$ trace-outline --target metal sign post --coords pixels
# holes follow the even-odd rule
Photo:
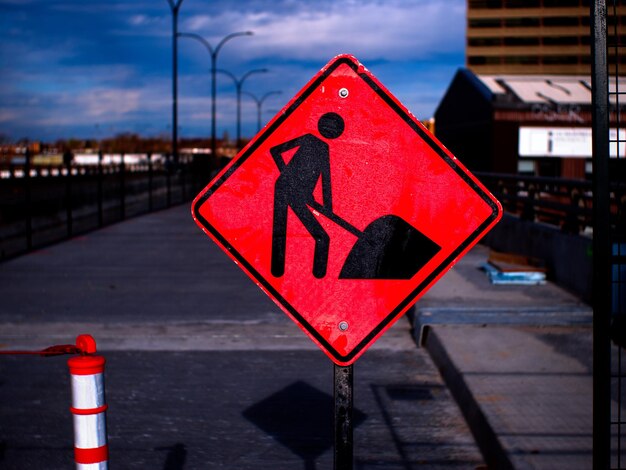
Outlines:
[[[341,366],[334,364],[334,470],[352,470],[353,466],[353,365],[345,366]]]

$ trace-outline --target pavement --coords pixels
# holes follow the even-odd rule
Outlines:
[[[492,285],[480,268],[490,253],[485,246],[478,246],[424,296],[410,315],[419,344],[427,349],[464,414],[489,468],[504,469],[588,469],[592,467],[592,310],[575,296],[550,282],[540,285]]]
[[[187,205],[123,222],[0,264],[0,350],[40,350],[51,345],[72,343],[78,334],[92,333],[106,362],[107,418],[111,468],[124,469],[327,469],[333,466],[333,364],[302,332],[194,223]],[[354,460],[356,469],[480,468],[484,461],[465,420],[426,350],[416,347],[408,320],[404,317],[354,365]],[[68,370],[65,357],[12,356],[0,355],[0,469],[63,469],[73,465],[73,442]]]
[[[107,412],[111,468],[332,469],[332,362],[193,224],[187,205],[126,221],[0,264],[0,350],[38,350],[53,344],[72,343],[77,334],[92,333],[107,361]],[[478,245],[451,270],[355,364],[355,469],[478,468],[591,468],[592,414],[591,309],[574,296],[551,283],[536,286],[492,285],[479,267],[488,257],[488,248]],[[68,468],[72,463],[72,425],[69,410],[69,379],[64,357],[0,356],[0,468]]]

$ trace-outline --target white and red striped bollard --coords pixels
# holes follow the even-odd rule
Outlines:
[[[93,355],[96,351],[96,342],[90,335],[80,335],[77,339],[76,345],[85,355],[74,357],[68,360],[71,377],[72,401],[71,411],[73,415],[76,470],[106,470],[108,466],[108,450],[106,426],[106,411],[107,407],[105,399],[104,374],[105,357]]]

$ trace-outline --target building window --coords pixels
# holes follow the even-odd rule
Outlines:
[[[536,8],[541,6],[540,0],[508,0],[506,3],[506,7],[510,9],[513,8]]]
[[[614,46],[623,47],[626,43],[626,36],[624,35],[617,35],[617,40],[615,35],[608,34],[607,37],[607,43],[609,47],[616,47]],[[620,51],[621,54],[624,51]]]
[[[490,8],[503,8],[503,0],[469,0],[469,8],[483,9]]]
[[[468,65],[496,65],[500,64],[500,57],[495,57],[475,56],[468,56]]]
[[[579,17],[569,17],[561,16],[559,17],[545,17],[543,20],[543,25],[546,26],[579,26]]]
[[[504,37],[504,45],[509,46],[530,46],[539,45],[540,41],[538,37]]]
[[[499,28],[501,25],[501,20],[497,18],[489,19],[469,19],[469,28]]]
[[[476,47],[493,46],[500,46],[502,43],[502,39],[498,37],[494,38],[468,38],[468,45]]]
[[[619,64],[623,64],[626,63],[626,55],[624,55],[620,54],[617,58],[614,53],[608,57],[608,63],[611,64],[615,64],[617,60]]]
[[[540,18],[532,18],[526,17],[524,18],[506,18],[504,21],[504,25],[507,27],[540,27]]]
[[[542,63],[545,65],[562,65],[560,64],[566,65],[579,64],[579,56],[567,56],[557,55],[555,56],[542,56]]]
[[[541,6],[542,0],[469,0],[469,8],[474,9],[496,9],[505,8],[509,9],[520,8],[537,8]]]
[[[557,37],[543,37],[543,45],[549,46],[566,45],[579,45],[579,36],[559,36]],[[586,39],[589,40],[589,38],[587,35]],[[589,42],[586,43],[589,44]]]
[[[536,56],[504,56],[504,63],[508,65],[535,65],[539,63],[539,58]]]
[[[590,5],[590,0],[543,0],[543,6],[548,8],[553,7],[576,7],[580,6],[589,7]]]

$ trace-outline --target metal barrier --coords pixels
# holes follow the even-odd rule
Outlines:
[[[492,173],[476,172],[477,176],[500,201],[507,212],[518,215],[522,219],[545,223],[559,227],[564,231],[570,233],[591,233],[593,226],[593,190],[591,181]],[[619,217],[623,217],[626,191],[626,182],[615,180],[607,183],[606,189],[609,195],[610,213],[610,223],[614,226],[623,223]]]
[[[176,164],[168,154],[161,158],[154,158],[149,152],[143,159],[129,161],[124,154],[118,154],[115,159],[106,159],[101,152],[95,156],[93,164],[75,164],[70,154],[59,165],[34,164],[32,156],[27,152],[19,162],[0,166],[0,262],[30,251],[128,218],[190,201],[197,192],[208,183],[208,165],[198,157],[190,155],[180,155]]]

